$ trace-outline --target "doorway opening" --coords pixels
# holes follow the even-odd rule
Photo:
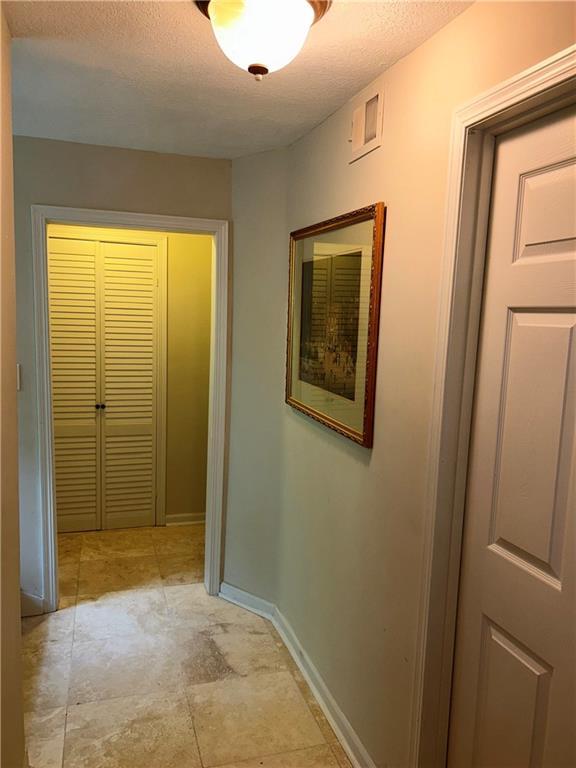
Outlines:
[[[58,609],[57,532],[100,531],[190,525],[206,526],[204,581],[208,594],[218,594],[221,578],[221,549],[225,438],[227,320],[227,222],[151,215],[33,206],[38,396],[44,556],[44,613]],[[185,530],[165,529],[183,546]],[[195,535],[193,550],[203,537]]]

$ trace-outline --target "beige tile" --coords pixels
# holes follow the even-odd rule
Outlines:
[[[193,530],[193,534],[195,537],[205,539],[205,533],[206,527],[205,523],[196,523],[192,525]]]
[[[28,713],[25,717],[26,745],[30,768],[61,768],[63,756],[65,724],[66,720],[66,710],[64,706],[35,713]]]
[[[182,677],[180,663],[173,639],[168,635],[139,636],[116,637],[103,640],[75,643],[73,647],[68,701],[70,705],[109,699],[134,694],[144,694],[180,690],[182,685]]]
[[[204,552],[204,543],[190,540],[176,538],[157,541],[154,541],[154,549],[158,557],[172,557],[182,555],[191,555],[197,557],[202,556]]]
[[[80,566],[78,595],[96,595],[110,592],[134,589],[147,589],[161,585],[160,573],[155,558],[151,557],[127,557],[105,560],[81,561]]]
[[[82,534],[76,533],[66,533],[57,535],[58,555],[58,562],[60,566],[73,564],[77,564],[80,559],[82,540]]]
[[[268,633],[257,634],[241,631],[241,627],[236,627],[229,631],[222,631],[212,636],[213,641],[229,667],[238,675],[243,676],[254,674],[274,672],[286,670],[286,664],[273,639]]]
[[[304,677],[297,667],[293,667],[291,671],[294,679],[301,693],[318,725],[326,741],[330,744],[338,742],[338,739]]]
[[[299,689],[318,725],[327,743],[338,743],[337,737],[322,710],[310,688],[299,669],[296,663],[275,627],[271,624],[270,629],[270,634],[273,640],[284,665],[291,673]]]
[[[79,561],[75,563],[70,563],[58,566],[58,571],[59,593],[61,597],[74,597],[77,595],[78,587]]]
[[[163,583],[168,586],[173,585],[198,583],[203,581],[204,577],[204,559],[203,554],[199,556],[195,555],[187,555],[159,556],[158,563]]]
[[[151,529],[153,538],[156,540],[180,539],[187,538],[191,540],[200,540],[205,538],[205,524],[198,524],[188,523],[190,524],[178,525],[157,526]]]
[[[269,631],[282,658],[287,669],[293,672],[294,675],[299,675],[301,676],[297,665],[295,661],[278,632],[271,622],[269,624]]]
[[[75,606],[77,600],[77,596],[65,596],[59,595],[58,610],[66,609]]]
[[[135,528],[124,530],[111,530],[91,532],[82,535],[82,541],[81,560],[104,560],[122,557],[133,557],[154,556],[151,528]]]
[[[204,551],[204,527],[196,525],[181,526],[161,527],[153,529],[152,536],[155,551],[157,555],[163,557],[181,555],[191,555],[200,556]]]
[[[90,596],[80,596],[77,603],[74,636],[75,642],[80,642],[132,635],[150,634],[168,628],[168,612],[164,593],[160,588],[150,590],[138,590],[119,592],[109,592],[102,595]]]
[[[65,747],[64,768],[201,768],[192,722],[183,695],[163,695],[136,696],[70,707],[68,712]]]
[[[327,746],[320,746],[302,750],[298,750],[291,752],[275,755],[260,757],[244,761],[230,763],[220,768],[339,768],[339,765],[331,749]]]
[[[152,530],[152,535],[155,541],[162,540],[184,538],[191,538],[197,534],[198,527],[190,523],[191,524],[177,525],[156,526]]]
[[[337,744],[338,740],[336,735],[318,703],[313,696],[312,694],[307,701],[309,708],[317,723],[327,743],[332,744]]]
[[[212,625],[223,624],[240,625],[255,632],[267,632],[269,624],[266,620],[246,610],[217,597],[212,597],[207,594],[203,584],[193,584],[178,586],[168,586],[164,588],[168,607],[175,624],[199,628],[205,628]]]
[[[187,629],[180,629],[173,632],[171,636],[175,646],[174,657],[180,663],[182,679],[185,685],[192,685],[217,681],[236,676],[236,672],[229,664],[225,656],[219,648],[210,632]]]
[[[44,643],[54,642],[71,641],[74,627],[75,607],[75,598],[62,597],[60,601],[60,609],[55,612],[28,618],[22,619],[22,643],[25,650],[39,649]]]
[[[318,727],[290,674],[286,672],[274,673],[194,686],[188,689],[188,693],[203,764],[208,768],[251,758],[291,751],[323,744],[324,740]]]
[[[336,757],[338,768],[352,768],[352,764],[344,750],[338,742],[331,744],[331,748],[335,757]]]
[[[38,711],[65,706],[67,700],[71,661],[71,642],[53,642],[47,643],[39,648],[24,651],[22,656],[24,708],[25,712]]]

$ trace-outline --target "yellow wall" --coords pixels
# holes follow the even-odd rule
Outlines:
[[[0,765],[4,768],[22,768],[24,747],[22,712],[20,657],[20,620],[19,565],[17,448],[16,397],[16,362],[14,230],[12,155],[10,48],[10,33],[1,10],[0,62],[1,67],[0,96],[0,172],[1,180],[0,203]]]
[[[205,515],[210,351],[211,270],[212,237],[204,235],[170,234],[168,246],[168,362],[167,407],[167,469],[166,506],[167,522],[203,520]]]

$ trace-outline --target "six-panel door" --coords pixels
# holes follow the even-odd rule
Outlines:
[[[518,768],[576,766],[576,591],[575,556],[576,244],[576,117],[573,109],[505,134],[497,141],[491,208],[491,213],[466,512],[450,732],[449,764],[453,768],[473,766]]]

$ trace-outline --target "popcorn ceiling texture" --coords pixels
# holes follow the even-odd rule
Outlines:
[[[285,69],[259,83],[230,63],[219,50],[207,19],[187,0],[180,2],[102,2],[91,0],[84,2],[3,2],[13,36],[14,132],[21,135],[182,154],[233,158],[290,144],[321,122],[385,69],[407,54],[471,4],[450,2],[364,2],[360,0],[336,0],[327,16],[313,28],[302,53]]]

